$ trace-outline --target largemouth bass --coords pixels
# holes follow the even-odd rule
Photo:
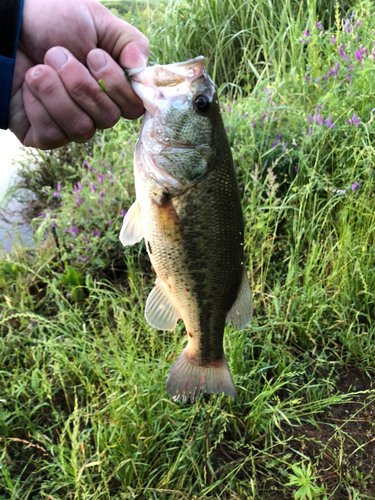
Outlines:
[[[244,261],[243,243],[244,226],[231,152],[222,120],[214,84],[206,73],[203,56],[186,62],[154,66],[132,71],[132,88],[143,101],[146,110],[135,150],[134,165],[136,200],[125,216],[119,240],[125,245],[131,245],[144,239],[149,256],[157,277],[155,285],[146,302],[145,317],[150,325],[161,330],[173,330],[179,318],[184,320],[189,343],[176,360],[167,378],[167,391],[173,400],[195,401],[201,392],[224,394],[235,398],[236,392],[223,349],[223,337],[226,320],[243,329],[252,317],[252,297]]]

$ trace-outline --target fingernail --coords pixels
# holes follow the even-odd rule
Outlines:
[[[36,66],[33,70],[32,75],[34,77],[35,77],[39,76],[43,71],[43,66],[41,65]]]
[[[137,47],[136,48],[133,55],[134,59],[134,62],[137,62],[137,67],[146,67],[148,64],[148,56],[146,55],[145,54],[141,48]]]
[[[105,68],[107,64],[107,60],[102,50],[98,49],[95,49],[89,53],[87,61],[89,66],[93,71],[98,72],[104,69]]]
[[[62,48],[58,47],[54,47],[48,51],[48,63],[57,71],[61,69],[67,62],[68,58],[65,52]]]
[[[134,41],[128,43],[123,52],[120,59],[122,66],[128,69],[134,68],[138,68],[147,66],[148,62],[148,52],[146,48]]]

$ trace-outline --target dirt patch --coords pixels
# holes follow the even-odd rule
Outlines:
[[[253,445],[253,459],[249,460],[249,448],[239,447],[235,450],[228,444],[221,443],[213,455],[213,467],[219,474],[222,466],[227,473],[229,469],[245,464],[236,475],[236,481],[240,484],[248,483],[250,477],[255,482],[258,498],[262,500],[291,500],[298,487],[288,486],[292,470],[287,464],[311,464],[314,485],[319,489],[324,488],[328,499],[336,500],[351,500],[355,498],[375,499],[375,385],[366,373],[353,369],[342,373],[336,385],[337,390],[344,395],[353,394],[346,403],[333,405],[324,413],[317,415],[315,424],[306,423],[295,427],[284,423],[278,433],[279,443],[263,455],[259,442]],[[313,499],[323,498],[323,492],[319,491]],[[238,498],[249,498],[249,493],[244,496],[240,494]]]
[[[350,490],[352,488],[375,499],[375,394],[366,392],[372,389],[372,381],[366,374],[353,370],[343,374],[337,384],[338,390],[343,393],[360,392],[352,397],[353,402],[332,406],[330,412],[320,418],[316,427],[310,424],[295,428],[288,427],[284,429],[286,437],[290,439],[288,448],[296,450],[292,459],[300,460],[301,455],[310,458],[315,467],[314,475],[319,476],[320,483],[325,485],[335,500],[345,500],[352,498]]]

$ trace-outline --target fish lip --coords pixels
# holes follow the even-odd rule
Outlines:
[[[142,83],[132,80],[131,85],[134,91],[142,101],[145,108],[153,117],[157,110],[157,106],[155,102],[156,100],[156,93],[154,88],[142,84]]]

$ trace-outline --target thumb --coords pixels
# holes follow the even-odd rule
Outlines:
[[[98,46],[107,52],[124,68],[130,69],[147,66],[149,53],[149,41],[139,30],[114,15],[101,4],[95,1],[91,5],[91,11],[93,20],[96,28],[98,39]]]

